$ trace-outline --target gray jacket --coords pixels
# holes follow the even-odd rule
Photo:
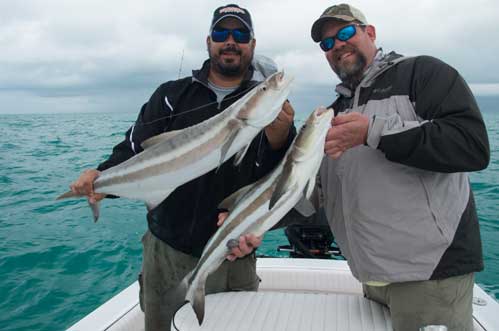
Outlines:
[[[484,169],[490,161],[487,136],[480,113],[471,93],[457,72],[442,62],[430,57],[407,58],[391,53],[372,65],[354,92],[339,86],[336,90],[341,94],[332,107],[343,113],[360,112],[370,118],[367,145],[350,148],[337,161],[325,156],[318,177],[318,192],[334,235],[356,278],[363,282],[371,281],[400,282],[439,278],[481,270],[483,266],[478,224],[468,177],[465,171]],[[464,243],[456,233],[464,231],[470,234]],[[470,250],[459,257],[463,244]],[[447,81],[449,88],[438,81]],[[456,268],[455,260],[463,264]]]

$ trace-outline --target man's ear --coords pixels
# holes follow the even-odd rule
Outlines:
[[[366,27],[366,31],[369,37],[372,41],[375,41],[376,39],[376,31],[374,26],[372,25],[367,25]]]
[[[211,45],[211,40],[210,36],[207,36],[206,41],[207,48],[209,49]]]
[[[256,46],[256,40],[254,37],[251,41],[251,47],[252,51],[254,51]]]

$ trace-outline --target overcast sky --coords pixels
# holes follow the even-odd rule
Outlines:
[[[181,76],[190,75],[192,69],[199,67],[207,55],[205,41],[213,11],[217,6],[230,3],[226,1],[157,0],[136,1],[118,0],[0,0],[0,113],[83,112],[105,112],[110,111],[137,112],[158,85],[165,81],[178,78],[181,61]],[[376,27],[378,45],[386,51],[395,50],[406,55],[433,55],[447,62],[457,69],[471,86],[476,95],[499,95],[499,41],[499,0],[452,0],[413,0],[365,1],[349,2],[363,11],[368,21]],[[319,0],[300,1],[292,0],[255,0],[236,2],[252,13],[257,41],[257,53],[272,57],[280,67],[296,76],[291,98],[296,108],[312,108],[321,104],[329,104],[334,98],[333,88],[338,81],[330,69],[321,50],[310,38],[310,26],[323,10],[335,2]]]

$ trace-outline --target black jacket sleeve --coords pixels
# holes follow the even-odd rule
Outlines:
[[[284,145],[278,150],[274,150],[271,148],[264,131],[256,137],[259,139],[259,145],[257,159],[257,171],[254,172],[254,176],[251,180],[255,181],[262,177],[274,169],[280,161],[281,161],[296,135],[296,129],[293,123],[290,128],[288,136],[286,141]]]
[[[480,170],[486,168],[489,162],[490,154],[488,139],[486,129],[476,101],[466,83],[456,70],[439,60],[427,56],[417,57],[414,66],[413,78],[411,82],[411,100],[415,100],[415,110],[418,116],[427,121],[420,126],[399,133],[382,136],[378,147],[383,151],[389,160],[422,169],[440,172],[463,172]]]
[[[98,166],[97,170],[101,171],[110,168],[119,164],[134,156],[142,151],[141,143],[151,137],[159,134],[165,131],[171,118],[171,110],[166,104],[162,95],[160,86],[153,94],[148,102],[143,105],[136,121],[127,131],[124,140],[114,147],[112,153],[109,158]]]

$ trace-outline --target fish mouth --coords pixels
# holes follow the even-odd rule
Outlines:
[[[318,108],[316,115],[318,117],[320,117],[328,112],[331,108],[319,107],[321,108]]]
[[[286,89],[291,83],[294,79],[294,77],[288,74],[287,73],[286,75],[284,71],[281,71],[274,73],[275,77],[274,75],[275,84],[269,84],[269,87],[274,90],[279,90]]]
[[[329,117],[333,117],[334,112],[333,108],[327,108],[323,106],[320,106],[314,110],[314,114],[312,122],[310,124],[317,127],[327,126],[331,124],[330,123]]]

